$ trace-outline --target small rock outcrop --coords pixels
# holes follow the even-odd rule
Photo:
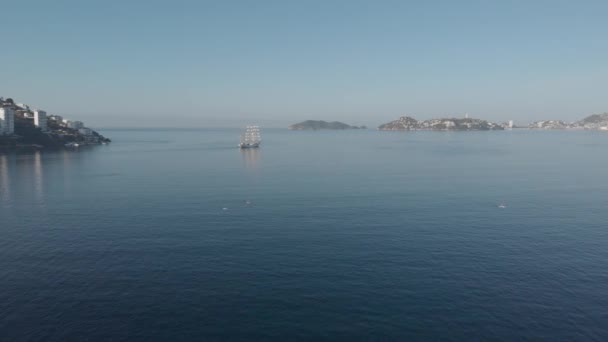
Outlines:
[[[335,130],[358,129],[365,129],[365,126],[352,126],[338,121],[330,122],[325,121],[321,120],[309,120],[294,124],[288,127],[289,130]]]

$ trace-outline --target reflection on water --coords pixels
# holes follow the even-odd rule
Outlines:
[[[10,198],[10,187],[8,157],[5,155],[0,154],[0,197],[2,200],[2,202],[9,202]]]
[[[42,156],[40,151],[36,151],[33,157],[34,189],[35,198],[39,204],[44,204],[44,192],[43,173]]]
[[[257,148],[244,148],[246,149],[241,149],[242,156],[245,167],[245,168],[250,169],[258,169],[260,161],[260,150]]]
[[[67,151],[60,153],[38,151],[30,153],[16,153],[0,154],[0,202],[7,204],[12,203],[22,196],[28,198],[27,202],[46,207],[48,190],[49,186],[56,188],[62,188],[65,194],[72,182],[73,171],[78,169],[75,164],[82,164],[79,160],[80,155]]]

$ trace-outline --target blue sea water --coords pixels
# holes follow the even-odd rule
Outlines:
[[[345,131],[292,132],[285,130],[263,130],[264,145],[258,150],[238,150],[238,130],[109,130],[101,132],[115,141],[109,145],[70,151],[0,155],[0,340],[15,341],[370,340],[608,340],[608,134],[597,132],[411,132]]]

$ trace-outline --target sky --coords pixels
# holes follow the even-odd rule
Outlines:
[[[92,127],[235,127],[253,123],[276,128],[309,119],[338,120],[351,124],[375,127],[405,114],[420,119],[468,116],[501,122],[513,119],[517,124],[544,119],[577,120],[590,114],[607,112],[608,46],[608,1],[517,0],[405,1],[314,0],[204,1],[79,1],[0,1],[3,14],[0,20],[0,95],[52,113],[79,120]]]

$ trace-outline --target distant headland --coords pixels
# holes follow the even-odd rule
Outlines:
[[[569,123],[559,120],[550,120],[536,121],[531,124],[526,128],[535,129],[543,129],[548,130],[555,129],[559,130],[566,129],[574,129],[597,130],[608,131],[608,113],[603,113],[601,114],[594,114],[587,117],[581,120],[574,122]]]
[[[291,125],[287,128],[290,130],[336,130],[359,129],[366,129],[366,126],[352,126],[345,123],[336,121],[330,122],[325,121],[321,120],[308,120],[295,124]]]
[[[470,131],[493,130],[504,130],[505,126],[484,120],[465,117],[466,118],[451,118],[433,119],[420,121],[408,116],[403,116],[398,119],[385,124],[380,125],[377,129],[385,131],[399,131],[422,130],[459,131]]]
[[[83,145],[94,145],[108,143],[112,141],[89,128],[83,122],[65,119],[58,115],[49,115],[43,110],[32,110],[28,105],[21,103],[15,103],[13,99],[0,97],[0,149],[29,149],[73,147]]]
[[[462,118],[444,118],[419,121],[409,116],[403,116],[396,120],[380,125],[377,129],[385,131],[409,131],[422,130],[445,131],[482,131],[512,129],[515,128],[522,129],[562,130],[595,130],[608,131],[608,112],[601,114],[594,114],[578,121],[569,123],[559,120],[547,120],[537,121],[525,126],[516,126],[512,121],[501,123],[496,123],[480,119],[475,119],[466,117]]]

